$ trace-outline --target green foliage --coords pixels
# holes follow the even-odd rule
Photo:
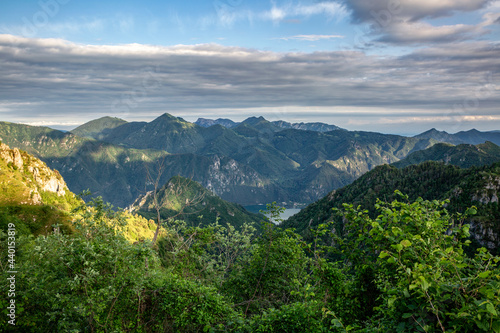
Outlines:
[[[470,242],[465,240],[469,235],[469,226],[461,223],[466,216],[459,215],[453,218],[442,207],[446,202],[418,200],[412,204],[395,200],[390,205],[379,201],[376,207],[380,214],[376,219],[371,219],[366,213],[346,204],[344,215],[347,221],[343,237],[333,235],[338,245],[334,250],[339,252],[343,259],[347,276],[356,279],[360,272],[369,272],[363,285],[351,286],[355,289],[372,285],[376,302],[364,311],[365,316],[357,319],[357,323],[372,321],[366,326],[388,331],[397,327],[400,332],[431,331],[462,331],[466,332],[495,331],[500,327],[500,271],[498,264],[500,258],[494,257],[483,248],[472,257],[466,256],[463,247]],[[475,213],[475,209],[471,208],[466,215]]]
[[[262,315],[252,317],[248,325],[250,332],[268,333],[277,332],[303,333],[330,332],[328,325],[324,319],[319,302],[315,301],[306,303],[298,302],[284,305],[278,309],[274,308],[264,311]]]
[[[160,287],[159,296],[160,300],[159,305],[162,313],[171,324],[167,331],[178,332],[205,332],[213,328],[222,327],[228,317],[234,316],[234,310],[224,297],[217,293],[217,289],[203,285],[191,280],[180,278],[175,275],[170,275]]]
[[[236,303],[247,313],[257,313],[263,309],[277,307],[295,302],[300,299],[309,278],[308,270],[309,260],[305,252],[306,244],[291,230],[283,230],[267,222],[263,222],[263,231],[252,250],[250,256],[241,258],[237,263],[235,268],[224,284],[224,290],[232,295]],[[271,216],[276,218],[277,211],[272,211]]]
[[[16,270],[16,326],[7,326],[6,310],[8,299],[0,298],[0,326],[16,332],[326,332],[500,332],[500,259],[482,248],[469,257],[464,250],[468,246],[469,226],[463,222],[477,211],[473,206],[464,213],[450,216],[444,206],[448,202],[419,200],[411,202],[397,191],[399,199],[389,203],[377,201],[375,217],[351,204],[336,212],[343,217],[344,224],[329,223],[320,225],[314,232],[315,242],[307,243],[291,229],[283,229],[265,222],[260,233],[246,223],[239,229],[231,225],[224,226],[216,222],[205,227],[190,227],[183,221],[167,222],[155,246],[150,241],[153,231],[145,219],[132,229],[137,217],[121,211],[115,211],[99,197],[74,210],[73,233],[62,233],[57,225],[48,234],[35,237],[12,215],[6,215],[7,221],[16,224]],[[6,231],[0,230],[0,248],[2,255],[0,279],[6,281]],[[282,209],[271,203],[268,207],[270,217],[279,222]],[[130,232],[139,233],[142,227],[152,232],[131,242]],[[8,284],[2,283],[0,293],[6,295]]]

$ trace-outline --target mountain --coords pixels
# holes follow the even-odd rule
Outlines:
[[[414,136],[416,138],[433,139],[439,142],[443,142],[452,144],[454,145],[466,143],[466,142],[452,134],[450,134],[444,131],[439,131],[434,128],[431,129],[418,135]]]
[[[450,134],[444,131],[439,131],[434,128],[430,130],[415,136],[415,138],[424,139],[432,139],[436,141],[441,142],[450,143],[455,145],[464,143],[476,145],[489,141],[495,143],[496,145],[500,145],[500,132],[496,131],[482,132],[472,129],[468,131],[462,131],[454,134]]]
[[[376,133],[339,130],[324,132],[281,128],[261,117],[250,117],[232,129],[217,125],[205,128],[168,114],[164,114],[150,122],[124,122],[114,119],[103,118],[93,123],[80,126],[80,134],[84,130],[100,141],[46,128],[0,122],[0,137],[11,146],[25,150],[40,158],[52,168],[59,170],[66,180],[71,190],[77,193],[87,189],[116,206],[125,207],[131,204],[139,194],[152,190],[148,180],[148,173],[154,178],[161,166],[164,170],[161,179],[162,184],[176,174],[193,179],[225,200],[245,205],[262,204],[274,201],[292,204],[310,203],[320,198],[333,189],[345,186],[377,165],[396,162],[412,152],[427,148],[436,142],[432,139],[421,139]]]
[[[71,129],[71,133],[84,138],[88,138],[93,139],[100,140],[107,136],[111,130],[128,122],[122,119],[113,117],[103,117],[98,119],[88,122],[72,130]]]
[[[189,225],[207,225],[217,221],[223,225],[229,224],[238,228],[242,226],[244,222],[251,223],[258,223],[264,220],[264,216],[260,214],[254,214],[247,211],[240,205],[223,200],[194,181],[180,176],[173,177],[157,191],[157,201],[160,215],[163,220],[174,217],[178,219],[186,221]],[[130,212],[135,212],[149,219],[156,219],[157,214],[154,197],[154,192],[152,191],[138,198],[129,208]]]
[[[337,130],[341,130],[343,129],[337,126],[318,122],[308,123],[291,123],[284,121],[273,121],[272,123],[281,128],[288,129],[308,130],[311,131],[325,132]]]
[[[400,198],[393,192],[397,189],[409,196],[409,200],[413,201],[420,197],[426,200],[451,200],[446,209],[451,212],[464,212],[466,208],[474,205],[478,207],[478,214],[469,221],[472,225],[471,230],[478,243],[496,251],[500,251],[500,211],[499,207],[500,187],[500,163],[479,167],[473,167],[466,169],[437,162],[426,162],[416,165],[411,165],[401,169],[388,165],[379,166],[362,176],[351,184],[340,189],[335,190],[288,219],[281,225],[285,227],[293,227],[307,238],[311,236],[309,229],[333,219],[342,225],[341,217],[335,215],[331,208],[342,208],[343,203],[353,204],[356,208],[359,205],[373,216],[377,213],[374,208],[377,198],[388,202]]]
[[[310,131],[326,132],[341,129],[340,127],[319,122],[307,123],[292,123],[280,120],[276,121],[272,121],[271,123],[279,128],[286,129],[311,130]],[[227,128],[233,128],[239,125],[241,122],[235,122],[229,119],[220,118],[215,120],[211,119],[201,118],[197,118],[199,119],[194,123],[205,128],[216,125],[220,125]]]
[[[394,167],[401,168],[414,164],[418,164],[427,161],[437,161],[465,168],[476,166],[488,165],[498,161],[500,161],[500,147],[491,142],[487,141],[486,143],[476,145],[468,144],[461,144],[456,146],[445,143],[439,143],[427,149],[414,152],[409,155],[405,158],[392,164]]]
[[[121,129],[122,125],[113,130],[104,140],[119,145],[141,149],[148,148],[161,149],[173,154],[188,152],[198,155],[207,156],[216,155],[229,157],[241,166],[245,165],[251,168],[258,177],[262,185],[270,185],[274,200],[282,202],[309,202],[318,198],[330,189],[348,184],[365,172],[380,164],[394,162],[404,157],[410,152],[428,147],[433,144],[434,140],[401,137],[368,132],[358,132],[340,131],[320,132],[281,128],[261,117],[250,117],[231,129],[216,125],[205,128],[185,121],[182,119],[165,114],[149,123],[142,123],[122,136],[113,134]],[[267,198],[262,197],[253,202],[248,202],[247,197],[234,196],[232,200],[243,204],[264,203]],[[226,200],[223,193],[215,192]]]
[[[220,125],[227,128],[232,128],[240,124],[229,119],[219,118],[215,120],[211,119],[202,118],[198,118],[195,124],[205,128],[216,125]]]
[[[491,141],[497,145],[500,145],[500,133],[496,131],[482,132],[477,130],[473,129],[468,131],[462,131],[454,134],[462,140],[467,143],[474,144],[478,144],[483,143],[487,141]]]

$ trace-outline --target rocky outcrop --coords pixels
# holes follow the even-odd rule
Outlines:
[[[55,193],[58,196],[64,196],[69,190],[67,186],[59,172],[48,168],[45,163],[23,151],[16,148],[12,149],[5,144],[0,143],[0,185],[4,192],[0,197],[0,201],[22,204],[43,204],[42,195],[43,192]]]
[[[494,203],[499,201],[500,183],[500,177],[495,177],[490,176],[484,181],[486,182],[482,189],[472,196],[472,201],[478,201],[483,204]]]
[[[18,148],[11,149],[6,145],[2,143],[0,143],[0,158],[4,160],[7,164],[11,164],[17,168],[22,168],[24,163],[20,152]]]

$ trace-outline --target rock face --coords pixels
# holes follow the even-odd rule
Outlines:
[[[18,168],[22,168],[23,166],[23,159],[20,152],[18,148],[11,149],[6,145],[2,143],[0,143],[0,158],[4,159],[7,164],[11,164]]]
[[[48,168],[44,162],[16,148],[12,149],[5,144],[0,143],[0,189],[1,187],[0,201],[6,203],[29,204],[42,204],[42,192],[54,193],[58,196],[63,196],[70,191],[59,172]]]
[[[500,177],[488,176],[485,180],[484,178],[485,183],[482,189],[472,196],[472,201],[478,201],[483,204],[494,203],[498,202],[500,198],[498,198],[500,190]]]

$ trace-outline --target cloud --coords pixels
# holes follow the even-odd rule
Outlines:
[[[343,5],[337,2],[331,1],[326,1],[307,5],[299,4],[291,4],[279,6],[274,3],[271,9],[258,15],[259,16],[264,19],[268,19],[277,22],[282,21],[294,17],[309,17],[315,15],[326,15],[330,17],[344,17],[347,13]]]
[[[471,39],[479,35],[487,33],[481,27],[461,24],[453,25],[434,26],[425,22],[396,22],[385,28],[381,37],[377,39],[379,41],[396,44],[421,44],[453,42],[455,41]]]
[[[282,37],[278,39],[280,39],[288,41],[289,40],[311,41],[325,40],[339,38],[344,38],[344,36],[340,35],[294,35],[296,36]]]
[[[432,25],[429,20],[453,15],[460,12],[472,12],[482,10],[492,11],[490,0],[369,0],[352,0],[344,2],[345,7],[351,9],[351,18],[354,23],[369,23],[371,31],[367,35],[374,36],[376,41],[398,45],[413,45],[433,43],[446,43],[454,41],[473,39],[491,32],[485,28],[492,24],[495,17],[490,11],[483,15],[483,21],[476,25],[457,24],[453,25]]]
[[[413,110],[415,117],[430,110],[446,116],[457,113],[460,117],[496,115],[500,104],[500,79],[498,72],[500,65],[500,44],[484,42],[462,42],[422,49],[397,57],[377,57],[358,52],[348,52],[280,53],[213,44],[162,46],[136,44],[122,45],[86,45],[73,43],[60,39],[33,39],[0,34],[0,110],[3,120],[30,122],[43,120],[52,121],[56,118],[67,121],[68,117],[90,119],[106,115],[128,118],[170,112],[176,114],[214,109],[226,110],[226,118],[242,113],[231,110],[293,107],[307,113],[311,108],[321,108],[326,110],[384,108],[397,115],[402,110]]]
[[[262,11],[253,11],[243,6],[231,6],[227,5],[219,6],[214,6],[218,17],[215,21],[213,17],[204,17],[199,20],[204,28],[216,22],[223,26],[230,26],[239,21],[245,20],[249,22],[258,21],[271,21],[275,23],[285,22],[288,23],[301,23],[301,18],[307,18],[318,15],[324,15],[330,18],[342,18],[348,15],[343,5],[335,1],[327,1],[310,4],[298,4],[290,3],[279,5],[273,2],[270,9]]]
[[[491,0],[349,0],[342,3],[352,11],[352,20],[358,23],[375,21],[380,17],[389,16],[393,17],[406,18],[413,22],[425,18],[435,18],[449,16],[457,12],[469,12],[477,10],[486,6]]]

